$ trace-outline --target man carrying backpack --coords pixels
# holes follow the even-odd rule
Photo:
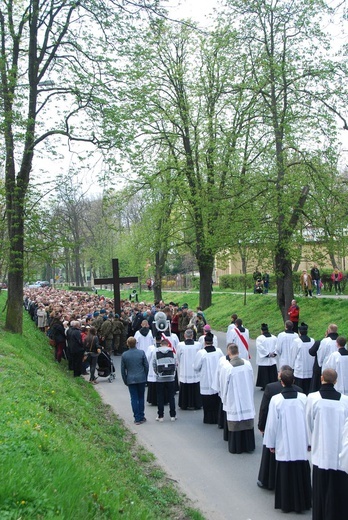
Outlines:
[[[164,422],[164,404],[165,392],[166,394],[166,401],[169,401],[170,417],[173,422],[176,420],[175,395],[175,382],[176,360],[176,356],[169,343],[166,339],[162,339],[160,345],[157,349],[153,358],[153,368],[157,378],[156,384],[157,394],[158,415],[156,420],[160,422]]]

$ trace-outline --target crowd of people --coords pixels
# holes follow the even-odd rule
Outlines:
[[[226,345],[222,348],[200,308],[193,311],[184,304],[158,302],[150,305],[143,302],[123,301],[120,314],[115,313],[112,300],[95,294],[47,289],[25,289],[24,305],[39,328],[47,333],[52,343],[57,363],[65,354],[75,378],[84,373],[88,364],[91,384],[97,384],[96,369],[101,353],[121,355],[121,376],[128,388],[135,425],[146,423],[145,401],[157,407],[157,422],[165,421],[165,404],[169,405],[169,419],[174,422],[177,418],[175,396],[178,391],[178,407],[183,410],[197,410],[203,408],[203,423],[218,425],[231,454],[252,453],[255,449],[254,423],[256,414],[254,402],[255,381],[251,358],[249,332],[241,318],[233,313],[226,335]],[[345,336],[339,335],[337,324],[329,324],[324,338],[316,341],[309,335],[309,325],[299,321],[299,308],[294,300],[288,312],[290,320],[285,321],[283,332],[273,336],[265,322],[260,325],[260,333],[256,339],[256,385],[264,392],[259,412],[258,428],[263,436],[263,448],[257,483],[260,488],[275,490],[275,507],[285,512],[301,512],[312,508],[314,520],[340,520],[346,519],[345,490],[348,485],[348,353]],[[313,470],[311,479],[309,460],[310,450]]]

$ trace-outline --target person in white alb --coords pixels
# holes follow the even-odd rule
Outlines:
[[[279,368],[285,365],[291,366],[290,363],[292,359],[292,349],[294,340],[298,338],[298,334],[293,331],[293,324],[291,320],[287,320],[285,323],[285,330],[278,334],[277,339],[276,349],[277,357],[277,364]]]
[[[261,335],[256,338],[256,363],[258,366],[258,372],[256,386],[264,390],[265,386],[272,382],[276,382],[278,378],[276,355],[276,348],[277,338],[269,332],[267,324],[263,323],[261,326]]]
[[[245,452],[250,453],[254,451],[255,447],[254,424],[255,411],[254,402],[254,380],[253,371],[250,361],[240,358],[238,346],[234,344],[228,344],[228,356],[230,360],[231,368],[227,368],[225,364],[222,365],[221,373],[221,378],[223,381],[221,385],[221,397],[223,404],[223,408],[226,412],[228,428],[228,449],[230,453],[241,453]]]
[[[327,360],[332,353],[336,351],[336,342],[338,335],[338,328],[336,324],[330,324],[328,327],[325,338],[321,340],[317,353],[317,359],[319,367],[325,366]]]
[[[306,396],[296,390],[293,386],[293,375],[292,370],[283,370],[280,374],[280,380],[283,388],[281,392],[271,398],[263,441],[265,446],[274,452],[277,463],[275,487],[275,508],[287,512],[293,511],[300,513],[311,508],[311,491],[310,468],[308,457],[308,437],[306,427]]]
[[[229,334],[230,341],[226,344],[232,343],[238,346],[239,352],[239,357],[243,359],[250,359],[249,346],[249,330],[243,326],[242,318],[237,318],[235,322],[235,326],[231,330]]]
[[[334,387],[337,380],[337,372],[332,369],[324,369],[321,378],[322,385],[319,391],[309,394],[306,409],[307,424],[313,469],[313,475],[312,479],[313,485],[313,520],[345,520],[347,516],[347,504],[348,474],[341,470],[339,456],[343,449],[343,430],[348,417],[348,397],[337,392]]]
[[[180,387],[179,390],[179,406],[182,410],[193,409],[200,409],[202,406],[202,401],[200,391],[199,375],[195,371],[193,367],[196,354],[202,347],[201,343],[193,339],[194,334],[192,329],[187,329],[184,334],[184,341],[179,343],[177,349],[177,358],[179,378]]]
[[[220,357],[224,357],[221,349],[217,348],[213,345],[213,335],[209,331],[204,337],[204,348],[199,350],[196,354],[194,365],[194,369],[199,376],[200,384],[200,393],[202,398],[203,410],[203,422],[207,424],[218,424],[218,415],[221,401],[217,391],[213,389],[213,381],[217,368]]]
[[[337,371],[338,376],[337,381],[335,385],[335,389],[339,392],[347,396],[348,396],[348,351],[346,347],[346,338],[342,336],[338,336],[336,340],[336,351],[331,354],[325,363],[324,368],[331,368]]]
[[[293,358],[291,361],[290,365],[294,370],[294,380],[295,384],[302,388],[304,393],[308,395],[313,372],[314,359],[309,352],[310,348],[314,345],[315,341],[314,339],[308,336],[308,325],[302,322],[299,328],[299,337],[294,341],[292,350],[293,354]]]

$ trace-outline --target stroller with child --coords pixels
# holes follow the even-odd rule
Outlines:
[[[112,360],[109,354],[104,350],[98,355],[97,368],[98,377],[106,377],[110,383],[116,378],[115,373],[115,368]]]

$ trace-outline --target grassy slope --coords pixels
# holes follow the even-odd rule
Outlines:
[[[271,332],[277,334],[284,329],[282,318],[277,306],[275,297],[271,295],[247,294],[246,305],[244,305],[244,296],[240,294],[213,292],[213,305],[204,312],[207,319],[214,329],[226,331],[232,313],[237,313],[247,328],[249,328],[251,337],[255,339],[260,333],[260,325],[264,322],[268,324]],[[340,334],[347,336],[348,332],[347,318],[348,314],[348,299],[331,299],[324,296],[319,298],[310,298],[298,297],[297,301],[300,308],[300,321],[305,321],[309,326],[309,335],[317,339],[323,338],[329,323],[336,323]],[[187,303],[194,311],[199,302],[199,297],[198,293],[163,292],[164,302],[174,301],[172,302]],[[142,292],[140,298],[152,303],[152,293]]]
[[[186,508],[186,499],[179,495],[165,475],[153,462],[154,457],[136,444],[135,436],[125,429],[122,423],[101,400],[95,389],[81,378],[74,379],[64,365],[54,364],[52,353],[46,339],[26,315],[23,337],[7,333],[0,328],[0,385],[1,403],[0,426],[0,519],[46,519],[54,518],[78,520],[120,518],[130,520],[164,518],[176,519],[203,518],[196,512]],[[1,310],[4,304],[4,293],[0,298]]]

